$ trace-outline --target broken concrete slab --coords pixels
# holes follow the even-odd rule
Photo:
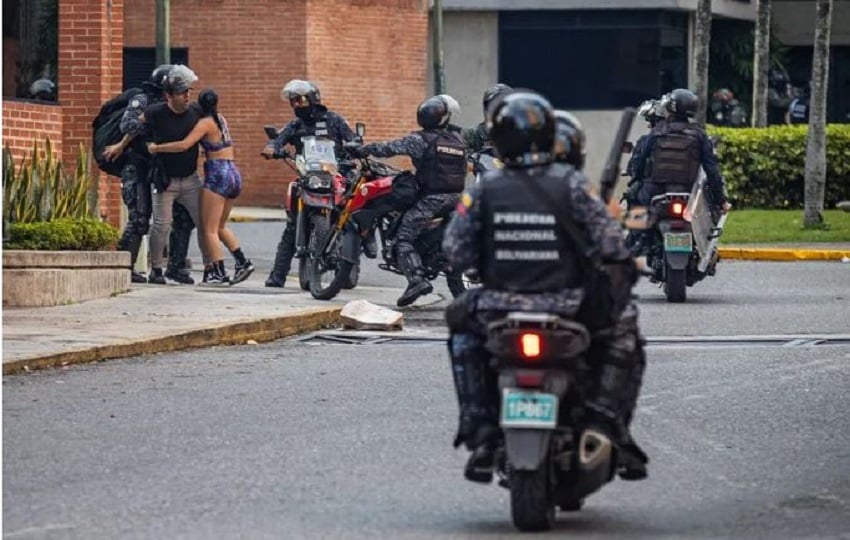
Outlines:
[[[340,318],[344,327],[359,330],[401,330],[403,326],[403,313],[396,311],[377,305],[365,300],[357,300],[348,303],[341,309]]]

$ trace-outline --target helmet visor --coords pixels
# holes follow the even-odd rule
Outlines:
[[[308,96],[312,92],[313,87],[309,82],[302,80],[292,80],[285,85],[281,92],[281,99],[288,102],[294,107],[309,106],[310,102]]]

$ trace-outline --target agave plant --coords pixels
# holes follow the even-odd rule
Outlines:
[[[84,218],[93,216],[92,208],[97,204],[90,202],[92,191],[96,197],[96,183],[92,181],[88,164],[88,154],[82,144],[73,177],[68,175],[53,152],[52,142],[47,137],[43,150],[39,150],[38,142],[34,140],[29,159],[25,158],[16,166],[8,146],[4,149],[3,168],[4,198],[7,210],[4,216],[10,222],[26,223],[67,218]]]

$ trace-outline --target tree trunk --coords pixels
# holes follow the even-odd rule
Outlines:
[[[804,227],[820,226],[823,222],[823,215],[826,174],[826,103],[829,63],[829,48],[833,0],[817,0],[817,12],[811,82],[811,99],[807,143],[804,184]]]
[[[770,65],[769,55],[770,51],[771,1],[772,0],[757,0],[757,19],[755,31],[754,52],[753,75],[752,127],[767,127],[767,110],[768,76]]]
[[[706,116],[708,96],[708,81],[709,53],[711,33],[712,12],[711,7],[711,0],[699,0],[696,16],[695,35],[695,92],[699,99],[699,103],[695,118],[700,125],[704,126],[706,122]]]

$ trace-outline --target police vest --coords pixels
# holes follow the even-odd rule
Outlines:
[[[808,122],[808,118],[809,114],[807,101],[798,98],[791,102],[789,116],[792,123],[803,123]]]
[[[651,173],[646,182],[651,183],[692,185],[696,180],[701,162],[701,142],[700,131],[698,127],[682,121],[673,121],[660,124],[654,128],[655,136],[652,159]]]
[[[481,271],[484,287],[521,293],[553,292],[582,286],[578,253],[572,241],[559,225],[552,208],[528,189],[527,183],[534,180],[555,207],[568,211],[570,198],[570,189],[562,174],[550,169],[546,174],[533,178],[523,177],[524,172],[507,170],[491,173],[487,182],[482,182],[481,207],[482,237],[484,250],[482,254]]]
[[[425,130],[418,132],[428,145],[426,152],[422,158],[413,160],[417,175],[418,184],[425,194],[448,193],[460,193],[464,190],[467,167],[466,145],[462,137],[457,133],[442,129],[437,130]]]

